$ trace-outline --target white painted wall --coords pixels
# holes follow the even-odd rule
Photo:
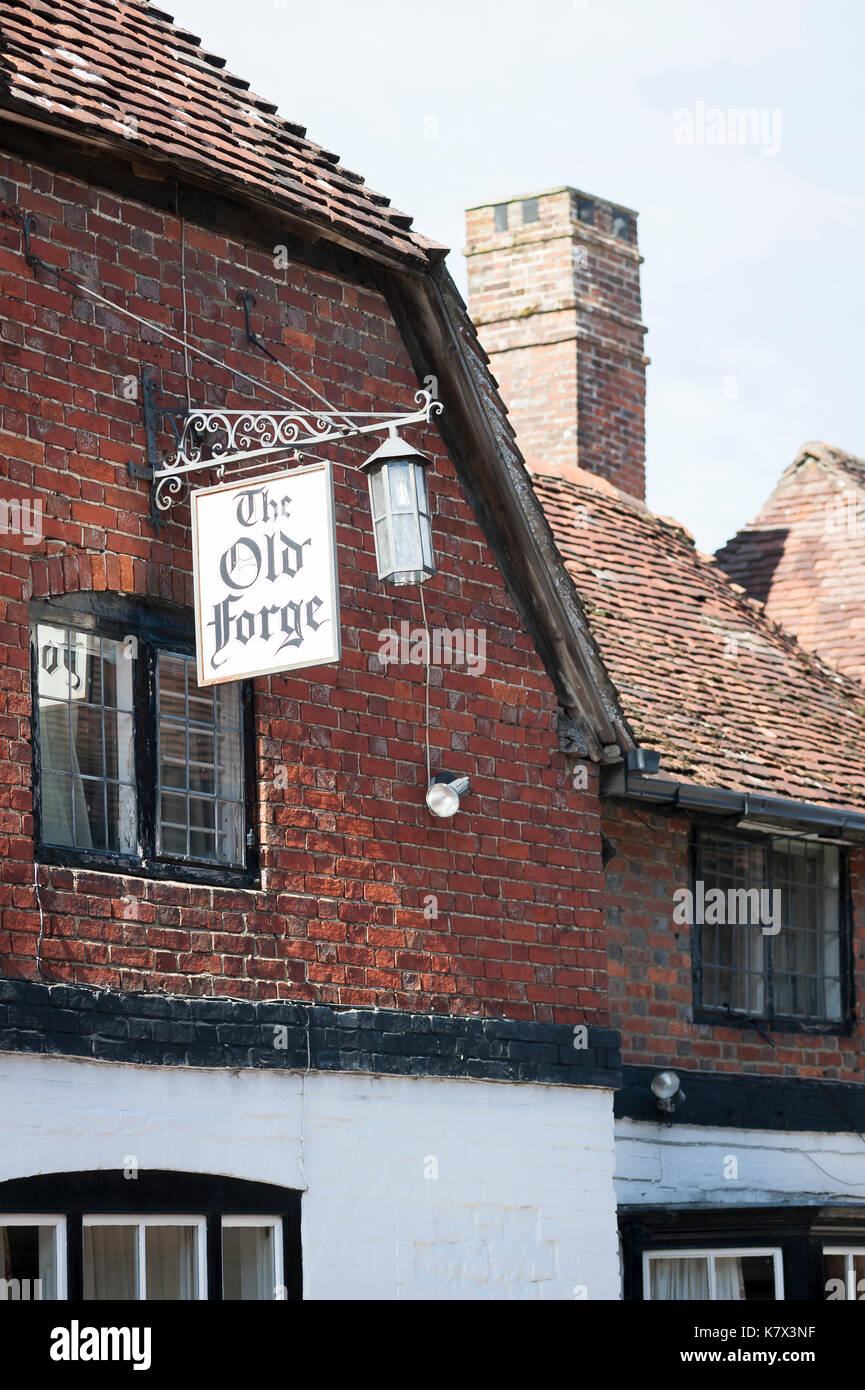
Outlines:
[[[614,1194],[612,1091],[588,1088],[330,1074],[144,1067],[0,1053],[0,1180],[55,1171],[123,1167],[132,1154],[140,1167],[217,1173],[304,1189],[302,1227],[305,1296],[309,1298],[616,1299],[620,1293]]]
[[[733,1129],[687,1125],[674,1121],[672,1126],[617,1119],[615,1129],[617,1198],[620,1204],[646,1204],[681,1205],[694,1202],[706,1206],[791,1204],[841,1200],[852,1203],[865,1201],[865,1140],[858,1135]],[[725,1172],[737,1172],[737,1177],[725,1177]]]

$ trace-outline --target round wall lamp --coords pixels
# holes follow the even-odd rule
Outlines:
[[[465,776],[458,776],[444,772],[437,774],[430,783],[426,795],[426,804],[431,813],[440,818],[451,818],[459,810],[461,797],[468,793],[470,786],[470,779]]]
[[[656,1099],[659,1109],[670,1117],[675,1108],[686,1099],[681,1087],[680,1079],[676,1071],[666,1070],[656,1074],[651,1081],[651,1089]]]

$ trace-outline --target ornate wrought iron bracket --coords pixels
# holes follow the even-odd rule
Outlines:
[[[304,452],[332,441],[374,434],[427,422],[444,408],[425,388],[415,393],[416,410],[403,413],[265,409],[217,410],[168,408],[155,404],[152,381],[144,393],[147,462],[152,472],[152,514],[155,526],[180,496],[191,474],[210,469],[221,482],[229,470],[237,473],[300,461]],[[156,452],[156,415],[160,415],[174,435],[177,447],[171,455],[160,460]]]

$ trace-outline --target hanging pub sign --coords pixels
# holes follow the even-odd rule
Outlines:
[[[205,686],[340,661],[341,648],[331,464],[319,463],[242,482],[225,483],[191,493],[198,684]]]

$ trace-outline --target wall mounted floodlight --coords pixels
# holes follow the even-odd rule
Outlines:
[[[651,1089],[656,1099],[658,1108],[670,1117],[675,1108],[684,1101],[685,1097],[678,1074],[670,1069],[656,1074],[651,1081]]]
[[[399,437],[396,427],[392,426],[387,440],[360,466],[368,478],[379,580],[395,585],[421,584],[435,574],[429,496],[426,473],[429,460]]]
[[[426,806],[438,818],[451,818],[459,809],[461,797],[470,790],[470,778],[463,776],[458,776],[444,772],[437,774],[430,783],[426,796]]]

